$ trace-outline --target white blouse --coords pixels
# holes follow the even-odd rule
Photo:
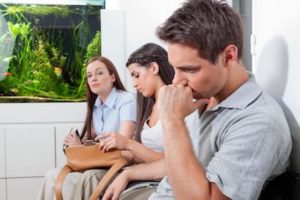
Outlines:
[[[161,121],[159,120],[153,127],[149,127],[147,120],[144,124],[143,129],[141,133],[141,143],[147,147],[159,152],[163,152],[164,151],[163,138],[163,131]],[[200,123],[199,120],[199,114],[197,110],[196,110],[185,118],[185,122],[189,132],[192,133],[196,131]]]
[[[147,120],[144,124],[143,129],[141,133],[141,143],[147,147],[159,152],[161,152],[164,150],[163,145],[163,137],[162,126],[161,121],[158,121],[153,127],[149,127]]]

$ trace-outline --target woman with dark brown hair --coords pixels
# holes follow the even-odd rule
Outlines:
[[[158,119],[158,111],[155,103],[157,98],[158,92],[161,87],[172,83],[174,71],[171,65],[169,64],[166,50],[157,44],[149,43],[144,45],[131,54],[126,64],[133,82],[133,86],[137,89],[137,129],[134,140],[127,137],[123,137],[122,135],[117,135],[112,132],[108,132],[102,135],[97,136],[96,140],[100,139],[100,147],[105,151],[116,148],[129,151],[133,157],[132,158],[134,163],[151,162],[163,158],[163,141],[161,129],[161,125]]]
[[[86,87],[87,109],[86,118],[82,132],[80,136],[73,132],[72,132],[65,137],[64,145],[71,146],[81,144],[87,139],[94,140],[98,136],[108,132],[120,135],[126,138],[132,138],[135,129],[136,115],[136,101],[134,95],[126,91],[120,79],[116,69],[112,62],[108,59],[102,56],[97,56],[89,60],[86,71]],[[74,172],[67,175],[63,185],[63,199],[72,199],[76,198],[83,199],[88,199],[95,187],[96,187],[106,171],[107,170],[98,169],[94,170],[86,170],[84,173]],[[46,176],[38,199],[50,200],[54,199],[54,191],[55,179],[60,169],[56,168],[49,171]]]
[[[168,61],[168,56],[166,50],[157,44],[149,43],[144,45],[132,53],[129,57],[126,65],[127,67],[133,82],[133,86],[137,89],[137,131],[135,136],[135,140],[111,133],[107,133],[96,138],[103,142],[101,142],[102,149],[106,151],[113,148],[117,148],[128,152],[131,156],[133,165],[122,171],[108,188],[103,197],[103,199],[117,199],[120,194],[126,187],[130,181],[130,173],[138,173],[139,164],[148,163],[162,159],[164,157],[163,152],[163,139],[162,126],[159,120],[156,102],[160,88],[171,83],[174,76],[174,70]],[[156,176],[150,179],[155,180]]]

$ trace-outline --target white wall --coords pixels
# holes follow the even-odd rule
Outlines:
[[[165,45],[156,37],[155,31],[157,27],[163,23],[185,0],[106,0],[106,10],[101,14],[102,32],[102,55],[106,56],[112,60],[117,67],[122,80],[130,91],[134,91],[131,81],[125,66],[126,60],[132,52],[144,44],[150,42],[158,43],[163,46]],[[228,4],[232,5],[232,0],[228,0]],[[124,19],[120,19],[120,17],[124,17]]]
[[[116,64],[122,79],[130,90],[133,91],[131,81],[126,70],[125,65],[127,59],[130,54],[145,43],[152,42],[163,45],[156,36],[155,33],[156,28],[165,21],[165,20],[175,9],[179,7],[184,0],[110,0],[106,0],[106,11],[105,19],[109,19],[109,21],[103,20],[103,15],[101,20],[102,26],[102,54],[110,58]],[[120,26],[125,27],[124,32],[120,31],[107,33],[106,29],[115,30],[110,26],[115,26],[117,22]],[[114,16],[108,17],[109,11],[113,11],[111,15],[116,15]],[[113,17],[120,17],[123,15],[125,20]],[[124,50],[124,54],[119,52],[120,48]],[[115,14],[118,9],[120,13],[123,12],[123,14]],[[124,42],[119,40],[124,37]],[[117,52],[111,51],[115,48]]]
[[[130,53],[142,45],[148,42],[153,42],[161,44],[155,34],[155,31],[158,26],[165,21],[165,20],[184,0],[128,0],[106,0],[106,9],[111,10],[120,9],[125,11],[125,22],[126,28],[125,32],[126,40],[126,59],[130,54]]]
[[[258,82],[277,99],[282,106],[288,119],[293,138],[293,147],[292,164],[293,168],[300,172],[300,92],[300,81],[299,77],[300,71],[300,62],[299,58],[300,46],[300,17],[299,13],[300,7],[300,1],[296,0],[253,0],[253,42],[256,46],[253,46],[253,69]]]

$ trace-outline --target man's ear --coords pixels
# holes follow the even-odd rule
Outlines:
[[[228,64],[230,62],[239,60],[238,59],[238,48],[234,45],[229,45],[224,49],[223,53],[224,57],[224,64]]]
[[[159,72],[159,66],[156,62],[152,62],[150,65],[151,70],[154,75],[157,75]]]

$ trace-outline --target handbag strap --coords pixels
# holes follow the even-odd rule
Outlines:
[[[59,173],[57,178],[56,181],[55,188],[56,200],[63,200],[62,193],[62,188],[63,182],[65,178],[66,175],[72,171],[70,167],[67,165],[65,165]]]
[[[97,200],[101,194],[107,186],[108,185],[110,181],[114,176],[122,167],[126,166],[127,162],[124,158],[121,159],[116,161],[105,174],[99,183],[95,190],[92,194],[90,198],[90,200]],[[63,200],[62,193],[62,185],[66,175],[72,171],[70,167],[67,165],[65,165],[58,175],[57,179],[56,180],[55,188],[56,200]]]
[[[90,198],[90,200],[97,200],[101,194],[106,188],[110,181],[119,170],[127,164],[127,162],[126,160],[122,158],[114,163],[111,167],[105,174],[102,178],[94,192],[92,194]]]

